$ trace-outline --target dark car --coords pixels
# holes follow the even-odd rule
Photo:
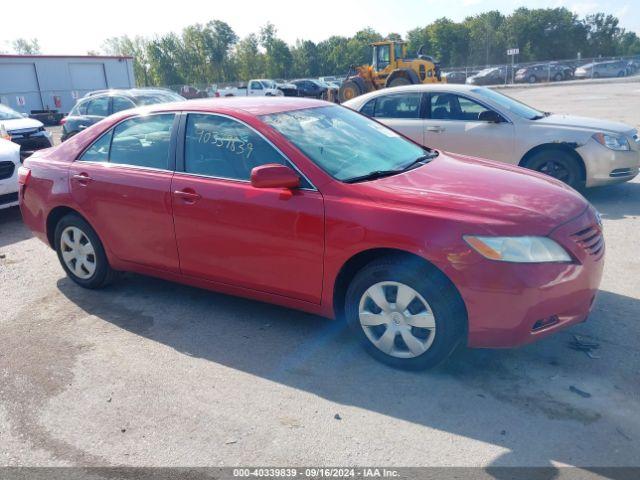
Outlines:
[[[140,106],[186,100],[181,96],[169,90],[159,89],[129,89],[127,90],[106,90],[89,93],[76,104],[68,115],[61,122],[63,126],[62,130],[61,141],[65,140],[110,115],[117,112]]]
[[[323,98],[328,90],[328,87],[324,85],[316,80],[310,79],[301,79],[297,80],[293,80],[291,83],[297,86],[298,92],[298,96],[304,97],[317,98]]]
[[[510,64],[509,66],[504,66],[487,68],[474,75],[467,77],[466,84],[479,85],[495,85],[508,83],[512,77],[512,68]]]
[[[465,84],[468,77],[475,75],[479,72],[475,71],[469,71],[468,73],[464,71],[453,71],[451,72],[447,72],[443,74],[447,82],[451,84]]]
[[[517,70],[514,81],[517,83],[534,83],[550,81],[560,81],[572,78],[574,69],[568,65],[553,62],[540,64],[529,65]]]

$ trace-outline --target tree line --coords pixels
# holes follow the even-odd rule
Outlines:
[[[134,57],[134,72],[139,85],[179,85],[186,84],[205,85],[264,77],[280,79],[346,74],[350,66],[371,63],[370,43],[386,39],[402,39],[400,34],[392,32],[385,35],[370,28],[362,29],[350,37],[332,36],[318,43],[308,40],[298,40],[291,46],[279,38],[275,27],[269,22],[258,31],[241,39],[227,22],[212,20],[204,24],[189,25],[179,33],[170,33],[151,38],[122,36],[106,40],[102,49],[103,53],[114,55],[128,55]],[[620,20],[611,14],[597,13],[581,18],[565,8],[528,9],[523,7],[508,15],[493,11],[471,16],[458,23],[443,17],[425,26],[410,30],[405,37],[410,52],[415,52],[424,44],[424,51],[438,59],[443,67],[474,66],[505,63],[507,48],[519,47],[519,62],[594,57],[640,54],[640,37],[618,26]],[[19,39],[12,43],[15,50],[24,49],[24,53],[39,53],[38,41]]]

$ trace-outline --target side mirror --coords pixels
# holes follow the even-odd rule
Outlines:
[[[300,187],[300,178],[294,170],[284,165],[278,164],[266,164],[252,169],[251,174],[251,183],[254,188],[281,188],[294,189]]]
[[[492,110],[486,110],[482,112],[481,112],[478,118],[479,121],[483,121],[491,123],[501,123],[503,122],[503,118],[496,112]]]

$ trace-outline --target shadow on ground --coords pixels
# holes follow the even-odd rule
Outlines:
[[[24,225],[20,211],[18,207],[12,207],[10,208],[0,210],[0,248],[25,240],[33,236],[29,229]]]
[[[586,190],[584,194],[588,201],[595,206],[605,219],[609,219],[616,220],[634,216],[640,216],[640,182],[628,182],[622,184],[604,187],[599,187]]]
[[[85,311],[132,333],[166,345],[184,354],[213,362],[317,395],[336,403],[350,405],[407,421],[504,447],[509,451],[495,461],[494,466],[550,466],[552,461],[571,463],[589,461],[576,457],[576,451],[601,449],[606,437],[612,455],[606,456],[611,465],[626,465],[630,458],[640,459],[640,448],[628,439],[640,432],[627,432],[611,444],[611,432],[618,428],[596,400],[581,398],[569,390],[569,385],[587,372],[597,376],[617,369],[616,378],[610,379],[633,391],[624,394],[637,397],[640,392],[632,377],[640,370],[640,362],[635,342],[628,342],[635,349],[628,379],[627,368],[616,366],[618,356],[596,361],[566,347],[573,332],[566,332],[528,347],[515,350],[459,350],[446,364],[431,372],[410,373],[390,369],[370,359],[352,339],[343,323],[266,304],[223,295],[136,275],[127,275],[117,284],[104,291],[85,291],[63,277],[57,285],[63,294]],[[640,332],[635,322],[628,325],[618,321],[618,313],[632,319],[640,317],[640,300],[603,291],[591,323],[580,325],[580,333],[607,344],[618,340],[606,338],[611,329],[623,330],[622,338],[636,338]],[[599,454],[591,457],[597,466],[603,457]],[[510,420],[504,421],[503,415],[510,415]],[[507,431],[502,423],[511,425]]]

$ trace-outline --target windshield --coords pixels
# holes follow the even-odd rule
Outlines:
[[[478,88],[470,90],[480,97],[491,101],[519,116],[531,120],[542,118],[546,115],[544,113],[526,105],[507,96],[490,89],[484,88]]]
[[[425,155],[425,150],[384,126],[344,107],[329,106],[285,112],[262,116],[263,121],[277,130],[301,150],[307,156],[331,176],[341,181],[346,181],[380,171],[401,170]]]
[[[262,83],[265,88],[272,89],[276,89],[277,87],[276,83],[274,81],[270,80],[261,80]]]
[[[10,120],[23,118],[21,114],[4,105],[0,104],[0,120]]]

